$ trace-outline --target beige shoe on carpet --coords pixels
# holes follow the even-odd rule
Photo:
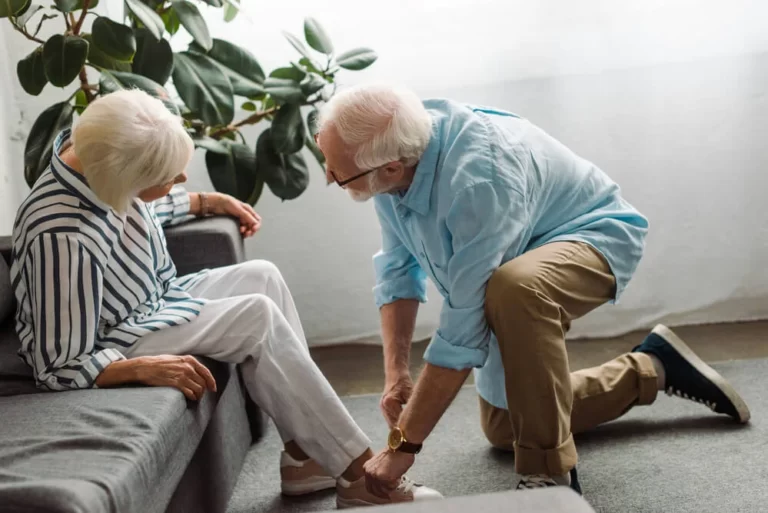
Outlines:
[[[415,483],[406,476],[403,476],[400,485],[390,495],[389,499],[384,499],[367,492],[365,485],[365,477],[351,483],[340,477],[337,484],[337,508],[342,509],[365,506],[382,505],[415,501],[442,499],[442,495],[435,490]]]
[[[281,479],[281,489],[283,494],[293,496],[302,495],[333,488],[336,486],[336,480],[325,471],[318,463],[311,459],[304,461],[299,461],[290,456],[287,452],[283,451],[281,455],[280,469]]]

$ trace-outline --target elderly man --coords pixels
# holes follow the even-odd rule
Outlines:
[[[339,507],[367,506],[441,497],[439,493],[403,478],[389,495],[379,497],[366,490],[362,464],[373,456],[367,436],[360,430],[312,360],[291,294],[278,269],[267,261],[254,261],[177,278],[161,227],[199,215],[230,215],[240,220],[242,234],[249,237],[258,230],[261,220],[251,207],[223,194],[188,193],[178,185],[186,180],[185,170],[195,149],[179,118],[171,114],[160,101],[140,91],[119,91],[92,102],[73,127],[57,137],[50,169],[41,176],[19,211],[14,229],[12,280],[18,302],[17,328],[21,341],[20,354],[32,369],[40,387],[50,390],[69,390],[138,384],[176,388],[192,401],[217,388],[211,373],[191,355],[205,355],[217,360],[240,364],[247,392],[273,419],[286,446],[279,461],[283,494],[299,495],[336,487]]]
[[[381,406],[390,427],[389,448],[365,464],[369,489],[382,495],[411,467],[418,452],[474,367],[479,395],[482,427],[492,446],[514,451],[520,489],[565,485],[581,492],[576,472],[577,454],[572,435],[616,418],[635,405],[653,404],[658,390],[700,402],[743,423],[751,413],[736,391],[665,326],[658,326],[637,348],[599,367],[570,373],[564,338],[571,322],[604,303],[615,301],[625,289],[640,260],[649,223],[621,196],[620,189],[607,175],[526,120],[506,111],[443,100],[421,101],[408,90],[381,86],[363,86],[339,93],[322,110],[317,141],[327,160],[327,180],[342,185],[357,202],[374,197],[384,245],[374,259],[377,282],[374,293],[381,314],[386,380]],[[425,278],[430,277],[444,299],[438,329],[425,353],[426,364],[414,388],[408,370],[409,350],[419,302],[425,302]]]

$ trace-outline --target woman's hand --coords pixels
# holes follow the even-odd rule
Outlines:
[[[218,193],[209,193],[209,198],[211,213],[218,215],[226,215],[234,217],[240,222],[240,231],[244,238],[253,236],[261,227],[261,217],[255,211],[251,205],[240,201],[229,195]]]
[[[166,386],[176,388],[182,392],[189,400],[200,400],[203,396],[206,389],[216,392],[217,388],[215,381],[210,371],[193,356],[160,355],[141,357],[113,362],[104,369],[97,378],[95,383],[98,387],[103,388],[136,382],[151,386]]]

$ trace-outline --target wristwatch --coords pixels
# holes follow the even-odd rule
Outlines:
[[[390,432],[388,438],[388,446],[391,451],[395,452],[397,451],[412,454],[418,454],[421,450],[424,444],[419,444],[408,442],[402,429],[398,427],[394,427]]]

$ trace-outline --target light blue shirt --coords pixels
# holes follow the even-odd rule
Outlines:
[[[377,280],[374,292],[378,307],[404,298],[426,302],[426,277],[431,279],[444,298],[438,328],[424,356],[432,365],[455,369],[475,368],[476,385],[481,396],[496,407],[507,408],[504,375],[498,344],[486,321],[484,310],[486,284],[497,267],[529,250],[554,241],[580,241],[592,245],[606,258],[617,281],[615,301],[625,289],[641,258],[649,222],[621,197],[620,188],[603,171],[574,153],[538,127],[511,113],[442,100],[430,100],[423,102],[433,119],[433,135],[418,165],[411,185],[406,192],[376,196],[375,205],[382,229],[383,248],[373,257]]]

